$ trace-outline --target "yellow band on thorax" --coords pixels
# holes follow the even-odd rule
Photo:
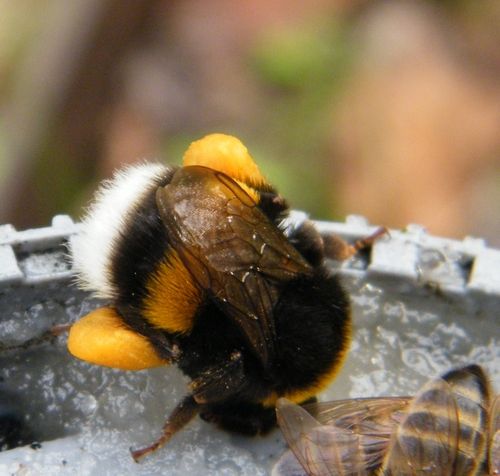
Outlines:
[[[192,276],[184,265],[175,251],[170,250],[168,256],[163,260],[146,285],[147,291],[147,297],[144,302],[143,314],[147,321],[155,327],[173,333],[186,333],[190,331],[193,325],[193,319],[202,299],[201,291],[195,286]]]

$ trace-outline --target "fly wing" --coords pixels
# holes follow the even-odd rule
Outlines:
[[[159,212],[168,233],[169,239],[196,282],[240,328],[258,357],[266,364],[273,351],[275,336],[273,310],[282,284],[302,274],[311,274],[311,268],[301,255],[287,240],[281,231],[261,212],[253,198],[234,181],[225,175],[205,167],[193,166],[180,169],[167,186],[158,189],[156,199]]]

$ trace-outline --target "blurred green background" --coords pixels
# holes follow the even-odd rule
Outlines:
[[[0,0],[0,222],[25,228],[48,225],[53,214],[68,213],[77,218],[98,183],[120,165],[150,158],[178,164],[188,143],[211,131],[237,135],[247,146],[265,174],[295,208],[306,210],[314,218],[342,220],[348,214],[364,214],[372,223],[401,228],[410,223],[422,223],[434,234],[459,238],[467,234],[487,238],[491,244],[500,245],[500,52],[499,43],[500,3],[495,0],[429,1],[265,0],[143,0]]]

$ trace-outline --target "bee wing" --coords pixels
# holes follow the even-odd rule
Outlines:
[[[308,475],[317,476],[341,474],[341,453],[352,446],[355,452],[356,442],[352,435],[342,430],[337,433],[336,427],[325,427],[328,431],[322,431],[323,426],[305,410],[301,407],[285,399],[279,399],[276,410],[278,422],[291,449]],[[338,467],[339,473],[335,472]]]
[[[495,475],[500,475],[500,395],[496,395],[491,405],[490,418],[490,428],[489,435],[490,433],[489,454],[489,462],[490,474]]]
[[[453,475],[456,460],[458,455],[459,435],[459,421],[458,410],[455,398],[448,383],[441,379],[435,379],[426,384],[413,400],[408,409],[408,413],[394,433],[383,464],[382,474],[399,475],[418,475],[422,474],[440,476]]]
[[[399,412],[403,412],[408,402],[408,397],[358,399],[307,405],[306,408],[321,416],[316,419],[303,408],[284,399],[278,400],[277,411],[278,422],[290,447],[309,475],[361,475],[370,474],[381,464],[393,431],[399,420],[395,415]],[[323,417],[324,424],[318,420]]]
[[[400,396],[402,397],[383,397],[361,398],[349,399],[326,402],[317,402],[304,405],[304,408],[322,424],[332,424],[351,429],[357,425],[362,427],[358,432],[363,432],[362,428],[366,425],[367,432],[369,428],[373,423],[380,425],[387,425],[392,428],[400,422],[412,398],[410,397]]]
[[[308,474],[291,450],[286,450],[272,468],[271,476],[308,476]]]
[[[272,311],[278,297],[278,285],[299,275],[311,273],[311,267],[300,254],[287,240],[283,234],[258,208],[253,198],[234,181],[225,175],[205,167],[193,166],[180,169],[167,186],[157,189],[156,200],[160,215],[167,230],[170,241],[198,285],[213,297],[217,303],[240,327],[258,357],[266,364],[273,349],[275,333]]]

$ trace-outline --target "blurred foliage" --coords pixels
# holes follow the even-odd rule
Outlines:
[[[334,218],[338,211],[333,208],[329,197],[332,191],[330,173],[323,172],[330,167],[328,163],[329,133],[332,126],[332,109],[348,77],[356,54],[347,24],[339,19],[329,18],[296,28],[265,35],[255,47],[252,57],[255,73],[273,95],[273,103],[264,117],[265,127],[260,132],[262,167],[279,187],[284,195],[291,198],[294,207],[308,210],[313,216],[328,219]]]
[[[119,166],[148,158],[179,164],[189,143],[207,133],[222,132],[236,135],[246,144],[262,171],[295,208],[307,210],[314,218],[339,219],[354,211],[389,226],[403,226],[409,222],[432,223],[437,233],[455,235],[469,232],[494,237],[500,234],[500,223],[493,216],[494,191],[499,174],[499,150],[495,107],[499,100],[498,1],[343,1],[338,0],[242,2],[223,0],[168,2],[161,0],[137,2],[73,0],[70,8],[65,0],[0,0],[0,218],[21,228],[45,225],[56,212],[77,216],[99,182]],[[434,200],[435,184],[447,184],[449,195],[435,196],[449,206],[454,205],[453,219],[440,218],[438,202],[422,212],[421,199]],[[415,175],[428,159],[443,163],[426,165],[429,171],[438,170],[444,176],[420,179],[429,189],[413,189]],[[486,195],[478,200],[468,200],[478,190]]]
[[[253,64],[261,78],[268,84],[284,90],[307,91],[313,88],[329,89],[336,86],[330,82],[336,81],[349,62],[350,49],[346,36],[346,29],[341,25],[339,20],[331,19],[322,20],[323,25],[318,21],[288,30],[274,31],[261,37],[254,48],[254,59]]]

